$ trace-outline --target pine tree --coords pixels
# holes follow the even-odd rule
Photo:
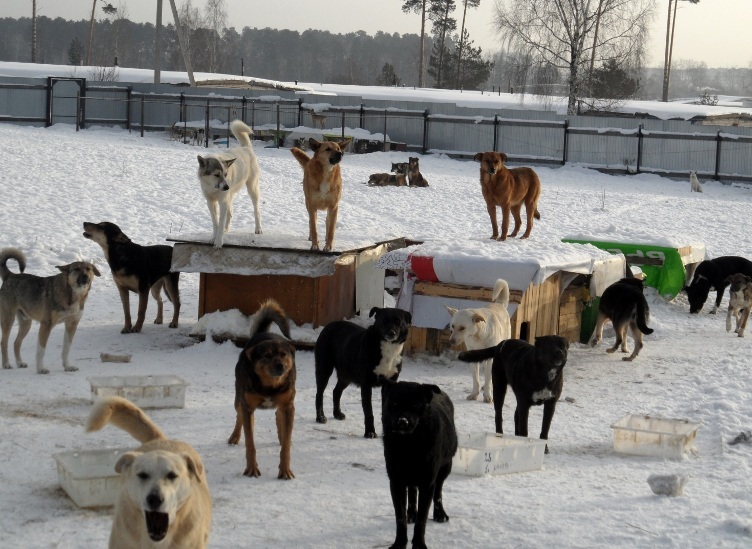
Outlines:
[[[376,81],[376,85],[383,86],[397,86],[401,85],[401,79],[397,75],[394,66],[389,63],[385,63],[382,68],[381,74],[379,76]]]
[[[81,65],[83,58],[84,54],[84,50],[83,46],[76,35],[72,41],[67,51],[68,60],[71,65]]]

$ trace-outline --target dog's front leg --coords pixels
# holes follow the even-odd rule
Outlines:
[[[317,229],[317,209],[313,206],[308,206],[309,222],[309,239],[311,242],[311,250],[319,250],[318,236]]]
[[[746,328],[747,323],[750,313],[750,306],[746,305],[741,315],[741,320],[739,323],[739,317],[737,317],[737,327],[736,332],[738,335],[738,337],[744,337],[744,331]]]
[[[369,385],[365,384],[361,387],[362,406],[364,414],[365,424],[365,429],[364,438],[376,438],[373,410],[372,409],[372,389]]]
[[[501,232],[500,236],[498,240],[505,241],[508,235],[510,212],[510,208],[509,204],[504,204],[501,206],[502,212],[502,217]]]
[[[492,359],[484,360],[483,366],[484,370],[484,402],[489,403],[493,403],[492,392]]]
[[[230,206],[227,202],[223,201],[219,205],[219,217],[213,245],[214,249],[220,249],[223,245],[224,235],[229,224],[229,211]]]
[[[417,515],[417,497],[418,491],[416,486],[408,486],[407,491],[407,520],[408,524],[416,523]]]
[[[78,368],[72,365],[69,360],[69,355],[71,346],[80,318],[75,317],[65,320],[65,328],[63,344],[62,358],[64,370],[68,372],[78,371]]]
[[[279,442],[281,446],[279,470],[278,478],[288,480],[295,478],[291,468],[290,464],[291,454],[291,441],[294,419],[295,408],[292,399],[289,404],[278,407],[276,413],[276,419]]]
[[[37,352],[36,355],[36,365],[37,373],[42,374],[48,374],[49,370],[44,367],[44,357],[47,343],[52,328],[52,324],[46,321],[42,321],[39,328]]]
[[[736,318],[736,329],[738,333],[739,323],[738,313],[735,307],[729,306],[727,313],[726,320],[726,331],[729,332],[731,331],[732,323],[732,316]]]
[[[418,511],[413,533],[412,544],[412,549],[426,549],[425,538],[425,531],[430,507],[434,497],[435,483],[428,485],[423,485],[419,486],[418,495]]]
[[[137,333],[141,331],[145,318],[145,314],[147,309],[149,293],[148,289],[143,290],[139,290],[138,295],[139,299],[138,306],[137,319],[136,324],[132,327],[132,332]]]
[[[213,231],[212,242],[215,242],[218,235],[219,219],[217,210],[218,206],[217,201],[213,200],[207,200],[207,204],[210,214],[212,222]]]
[[[557,399],[552,399],[547,401],[543,405],[543,416],[542,427],[540,435],[540,439],[547,440],[551,423],[555,410],[557,402]],[[547,444],[545,448],[545,453],[548,454],[549,452]]]
[[[480,393],[480,363],[472,363],[472,374],[473,388],[471,394],[466,398],[469,400],[476,400]]]
[[[246,466],[243,475],[253,477],[260,477],[260,471],[256,459],[256,453],[254,437],[254,427],[255,425],[254,410],[250,410],[241,404],[243,428],[245,438],[246,456]]]
[[[487,209],[492,227],[492,231],[491,240],[498,240],[498,229],[497,218],[496,205],[493,203],[487,200]]]
[[[405,549],[407,545],[407,526],[408,522],[407,518],[406,505],[407,487],[402,483],[390,479],[390,490],[395,514],[396,524],[396,536],[394,542],[389,549]]]
[[[333,242],[335,234],[336,225],[338,214],[338,207],[334,207],[329,209],[327,214],[326,225],[325,247],[324,247],[323,251],[328,252],[332,251],[333,247]]]
[[[120,296],[124,314],[125,323],[123,328],[121,331],[123,334],[132,332],[132,323],[130,310],[129,297],[129,290],[126,288],[118,285],[118,289]]]
[[[528,436],[528,421],[530,405],[529,403],[522,402],[518,402],[514,415],[515,423],[515,435],[526,437]]]

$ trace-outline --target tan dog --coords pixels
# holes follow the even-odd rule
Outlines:
[[[319,250],[319,245],[317,227],[317,210],[327,210],[325,245],[323,251],[328,252],[332,250],[338,211],[338,206],[342,190],[342,182],[339,164],[346,148],[352,140],[348,139],[338,142],[330,141],[320,142],[310,137],[309,145],[314,154],[312,159],[302,150],[297,148],[291,148],[292,154],[300,164],[304,171],[303,182],[306,208],[309,216],[309,239],[311,243],[311,250]]]
[[[290,457],[295,407],[294,402],[296,377],[295,348],[290,341],[289,323],[283,310],[275,300],[267,300],[254,315],[250,339],[241,353],[235,368],[235,395],[236,423],[228,442],[231,446],[239,443],[241,428],[245,437],[246,467],[243,474],[252,477],[261,476],[257,461],[254,434],[254,414],[256,409],[276,409],[277,436],[281,446],[278,479],[293,479],[294,475],[290,467]],[[278,325],[285,337],[268,331],[272,322]]]
[[[473,160],[480,161],[480,180],[484,199],[486,203],[492,226],[492,232],[491,239],[506,241],[509,225],[510,210],[514,218],[515,224],[512,232],[509,236],[514,237],[518,234],[521,224],[520,210],[524,203],[526,210],[526,230],[521,238],[529,238],[533,225],[533,217],[540,220],[540,215],[537,209],[537,204],[541,190],[540,181],[536,173],[530,168],[525,167],[508,169],[503,165],[508,156],[503,153],[491,152],[482,152],[475,155]],[[502,219],[501,236],[498,230],[496,209],[498,205],[502,210]]]
[[[726,278],[725,283],[729,284],[729,304],[726,321],[726,328],[727,332],[731,331],[731,324],[732,316],[736,321],[735,333],[740,337],[744,337],[744,331],[746,327],[752,305],[752,277],[746,275],[742,273],[737,273]]]
[[[78,369],[69,362],[69,354],[72,341],[83,313],[85,303],[94,277],[101,275],[92,263],[80,261],[57,267],[61,272],[54,276],[42,277],[23,273],[27,261],[22,251],[16,248],[5,248],[0,253],[0,276],[3,282],[0,291],[0,324],[2,331],[1,349],[2,355],[2,367],[7,369],[11,368],[8,355],[8,342],[14,319],[18,318],[19,328],[14,344],[15,361],[18,368],[26,368],[27,364],[23,360],[20,352],[22,343],[29,331],[33,320],[40,322],[36,360],[36,369],[38,374],[46,374],[50,371],[44,367],[44,356],[48,339],[53,326],[60,323],[65,324],[65,336],[63,342],[62,358],[64,370],[70,372]],[[13,273],[5,265],[10,258],[16,260],[19,266],[20,274]]]
[[[114,468],[122,477],[122,486],[115,508],[115,514],[109,541],[109,549],[155,548],[186,549],[206,548],[211,525],[212,501],[202,461],[197,452],[187,443],[168,439],[140,408],[124,398],[113,396],[98,400],[92,409],[86,428],[87,432],[98,431],[110,422],[127,432],[143,444],[136,451],[125,453]]]

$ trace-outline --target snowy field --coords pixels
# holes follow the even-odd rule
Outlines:
[[[358,389],[349,388],[342,399],[346,422],[315,423],[313,354],[300,350],[292,464],[295,480],[276,480],[279,447],[272,412],[258,411],[256,425],[260,479],[243,478],[244,451],[226,444],[234,422],[234,367],[239,350],[231,344],[198,343],[188,334],[197,320],[198,275],[181,275],[182,310],[177,331],[150,323],[156,309],[152,300],[142,334],[120,335],[123,319],[119,296],[100,248],[82,236],[82,221],[113,221],[140,245],[162,243],[170,236],[210,230],[210,219],[195,176],[197,148],[175,142],[160,133],[141,138],[121,130],[91,128],[77,133],[72,126],[25,128],[4,124],[0,128],[3,156],[0,246],[18,246],[27,253],[29,274],[53,275],[56,266],[76,260],[92,260],[103,274],[95,281],[70,354],[80,371],[64,374],[60,360],[63,328],[54,327],[46,355],[50,375],[37,375],[33,367],[0,371],[0,546],[10,548],[101,548],[107,544],[113,510],[79,510],[59,487],[52,453],[75,449],[136,446],[127,434],[113,427],[87,435],[82,428],[91,406],[88,376],[123,374],[177,374],[189,382],[185,409],[154,410],[149,414],[167,435],[190,442],[203,457],[215,503],[210,546],[225,548],[377,548],[390,546],[396,532],[380,440],[364,440]],[[449,523],[428,523],[426,538],[429,547],[631,547],[749,547],[752,542],[752,445],[727,443],[741,432],[752,430],[752,333],[742,340],[724,329],[726,297],[720,314],[690,315],[684,294],[669,303],[648,290],[653,333],[636,362],[626,363],[604,351],[614,340],[611,329],[597,349],[573,343],[542,471],[491,477],[450,476],[443,492]],[[708,257],[738,254],[752,259],[752,233],[749,229],[752,188],[704,181],[702,194],[690,193],[689,181],[674,181],[651,175],[611,176],[575,166],[558,168],[536,168],[544,187],[531,243],[554,242],[569,234],[587,233],[604,237],[647,233],[706,244]],[[391,162],[407,161],[405,152],[346,156],[342,166],[344,189],[336,235],[382,240],[397,237],[465,241],[487,239],[491,230],[478,182],[478,163],[437,156],[421,156],[421,170],[430,182],[430,188],[370,188],[363,184],[372,172],[388,171]],[[690,419],[700,424],[695,453],[677,461],[614,454],[611,424],[628,413]],[[264,234],[308,234],[299,167],[287,149],[268,149],[257,143],[260,166]],[[445,357],[406,357],[401,379],[439,384],[453,399],[459,433],[493,431],[493,406],[465,399],[471,389],[470,366]],[[653,473],[687,475],[690,479],[681,498],[655,497],[645,480]],[[233,231],[254,231],[251,201],[242,193],[236,200]],[[100,363],[100,352],[134,355],[130,364]],[[22,346],[26,359],[33,363],[37,324]],[[510,432],[514,397],[510,394],[503,412]],[[530,433],[539,432],[541,412],[531,412]],[[325,397],[325,411],[331,415],[331,383]],[[523,246],[512,239],[497,246]],[[374,409],[380,410],[379,391],[375,392]]]

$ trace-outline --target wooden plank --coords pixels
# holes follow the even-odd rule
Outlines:
[[[493,289],[489,288],[473,286],[467,286],[445,283],[438,283],[423,281],[417,281],[414,286],[413,294],[436,297],[445,297],[484,301],[491,301]],[[510,290],[510,303],[519,303],[522,297],[523,292],[516,290]]]

